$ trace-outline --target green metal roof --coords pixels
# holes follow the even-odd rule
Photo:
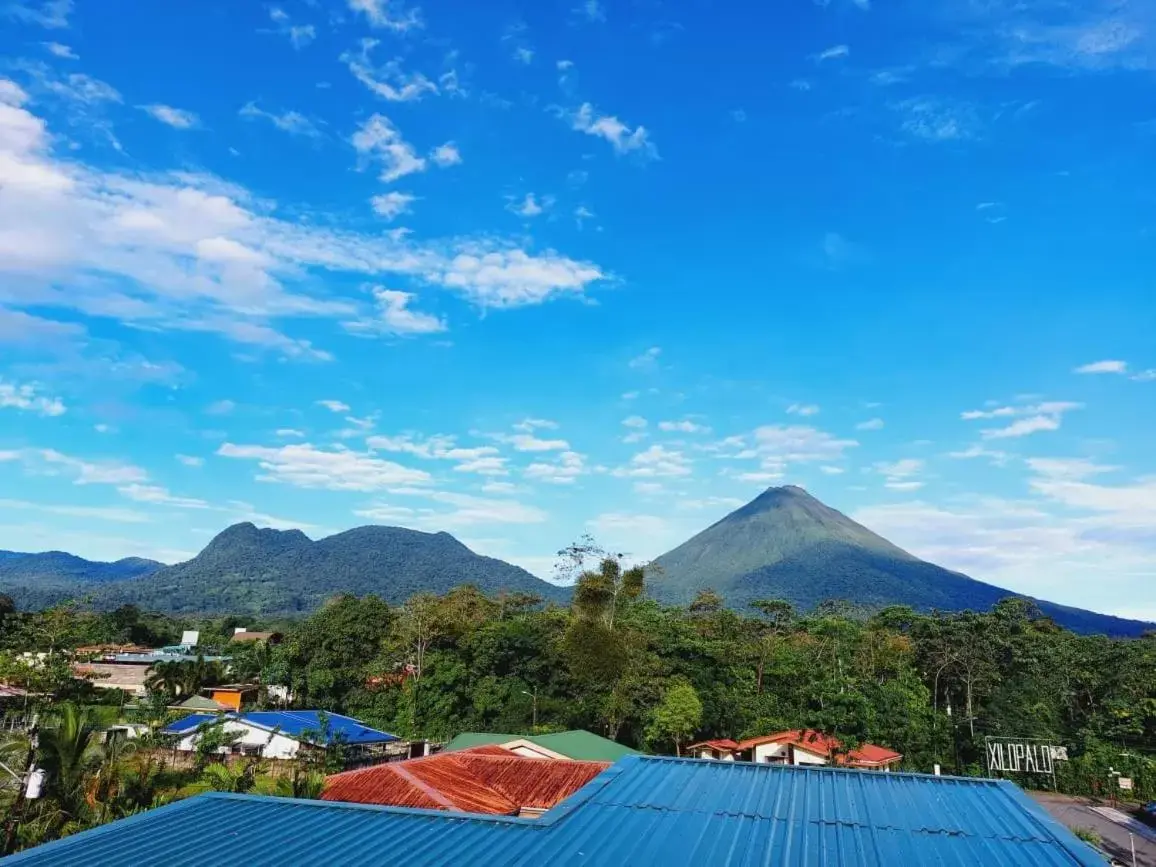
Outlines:
[[[226,706],[211,699],[200,695],[194,695],[171,707],[189,710],[198,710],[217,711],[231,709]]]
[[[445,745],[444,750],[451,751],[486,745],[498,745],[519,739],[528,741],[574,760],[614,762],[625,756],[639,754],[637,751],[605,738],[584,730],[572,730],[564,732],[540,735],[470,732],[461,733]]]

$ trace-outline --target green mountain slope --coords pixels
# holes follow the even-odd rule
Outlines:
[[[652,595],[664,602],[686,604],[702,589],[714,589],[732,607],[743,608],[756,599],[782,598],[805,610],[826,599],[842,599],[869,608],[901,603],[919,610],[985,610],[1001,599],[1018,594],[920,560],[794,486],[772,488],[655,561],[659,568],[648,584]],[[1042,611],[1064,626],[1080,632],[1102,632],[1115,635],[1138,635],[1155,626],[1036,600]]]
[[[62,598],[80,596],[99,591],[104,585],[150,574],[164,567],[162,563],[141,558],[127,558],[114,562],[91,561],[63,552],[27,553],[0,551],[0,594],[8,595],[22,608],[37,608],[52,604]]]
[[[160,570],[146,577],[108,586],[97,598],[99,604],[112,606],[130,602],[147,610],[180,613],[294,614],[313,610],[336,593],[376,594],[393,603],[400,603],[419,591],[442,593],[462,584],[474,584],[487,594],[502,591],[534,593],[548,600],[564,600],[568,592],[504,561],[478,555],[447,533],[426,533],[396,527],[366,526],[314,541],[298,530],[279,531],[242,523],[225,529],[195,559]]]

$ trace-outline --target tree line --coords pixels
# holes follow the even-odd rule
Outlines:
[[[86,727],[96,730],[93,714],[127,715],[156,727],[171,715],[166,705],[227,672],[195,664],[154,673],[148,698],[124,710],[116,690],[99,691],[68,676],[68,648],[100,641],[172,642],[183,628],[200,627],[203,648],[231,656],[228,678],[290,687],[293,705],[341,713],[405,738],[443,740],[465,731],[546,732],[582,727],[645,751],[674,754],[696,739],[741,738],[801,727],[823,731],[850,748],[869,741],[903,753],[902,770],[985,775],[985,737],[1033,738],[1069,748],[1069,761],[1056,763],[1056,776],[1019,779],[1024,784],[1082,794],[1110,794],[1114,771],[1133,778],[1137,798],[1156,798],[1156,634],[1129,640],[1073,634],[1043,616],[1025,599],[1006,599],[987,612],[921,614],[901,606],[868,613],[834,600],[803,613],[782,600],[759,600],[744,611],[729,610],[717,595],[705,590],[687,607],[667,607],[645,598],[645,569],[626,569],[612,556],[579,573],[572,602],[565,608],[525,594],[486,595],[467,585],[441,596],[419,593],[397,607],[372,596],[337,595],[304,620],[272,624],[226,617],[198,623],[146,614],[127,607],[107,614],[69,605],[34,613],[0,612],[0,681],[25,684],[46,696],[45,719],[59,718],[62,699],[84,708]],[[125,768],[120,811],[147,808],[144,797],[176,797],[206,772],[141,787],[141,775],[171,773],[135,766],[145,758],[109,757],[85,746],[87,787],[96,766]],[[281,644],[227,644],[235,624],[283,631]],[[204,785],[253,787],[261,773],[248,773]],[[16,656],[26,650],[45,654],[43,664],[31,671]]]

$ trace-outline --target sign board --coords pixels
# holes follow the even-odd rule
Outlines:
[[[1131,791],[1133,788],[1133,778],[1123,777],[1122,776],[1117,778],[1119,788],[1124,791]]]
[[[187,647],[196,647],[199,642],[199,631],[193,630],[183,631],[180,645]]]
[[[985,738],[988,770],[991,774],[1026,773],[1054,775],[1056,761],[1068,761],[1067,748],[1028,739],[1005,739]]]

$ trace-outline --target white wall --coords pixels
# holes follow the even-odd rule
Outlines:
[[[789,758],[788,744],[782,743],[757,744],[753,752],[753,762],[767,762],[771,761],[786,762]],[[806,751],[802,748],[796,746],[794,750],[794,763],[801,765],[825,765],[828,761],[823,757]]]
[[[224,730],[229,733],[238,735],[237,748],[247,747],[259,749],[259,755],[264,758],[290,759],[295,757],[300,746],[299,742],[281,734],[267,731],[236,720],[229,720],[224,723]],[[190,752],[195,750],[196,744],[200,737],[198,733],[194,732],[183,737],[176,746],[177,750]],[[222,748],[219,752],[226,753],[226,749]]]

